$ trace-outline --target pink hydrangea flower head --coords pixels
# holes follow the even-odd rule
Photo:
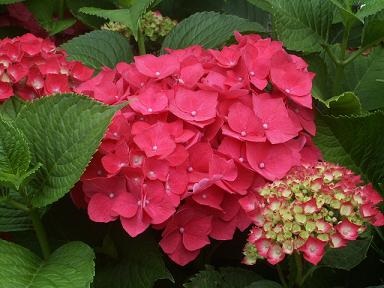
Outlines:
[[[160,245],[165,253],[176,263],[184,265],[195,259],[202,248],[210,243],[210,239],[231,240],[236,230],[244,231],[253,222],[260,224],[269,222],[257,208],[265,201],[256,191],[267,182],[283,178],[292,167],[305,163],[314,164],[322,157],[310,139],[315,132],[310,93],[312,74],[306,71],[307,64],[298,57],[287,54],[283,49],[282,43],[262,38],[258,35],[242,35],[236,33],[237,44],[217,50],[194,46],[177,50],[165,49],[169,53],[161,56],[145,55],[135,57],[133,63],[119,63],[115,69],[103,68],[98,75],[78,86],[76,91],[109,105],[129,101],[127,106],[116,114],[96,155],[80,181],[87,183],[102,177],[110,180],[125,179],[127,189],[116,197],[109,210],[114,220],[119,219],[126,232],[134,238],[150,227],[163,230]],[[263,256],[273,263],[281,262],[294,244],[287,241],[283,246],[264,235],[258,239],[257,245],[263,249]],[[58,71],[58,63],[52,60],[43,67],[34,69],[27,75],[29,83],[39,90],[46,90],[44,74],[46,70]],[[65,90],[71,82],[70,73],[74,73],[76,79],[83,80],[87,73],[75,65],[66,70],[68,81],[61,85],[50,85],[49,89]],[[76,194],[76,201],[89,206],[91,202],[89,196]],[[268,209],[276,209],[281,206],[282,197],[275,197]],[[306,214],[313,210],[313,200],[305,203]],[[14,78],[24,73],[23,67],[15,67]],[[0,62],[11,63],[8,56]],[[372,215],[371,211],[364,208],[365,215]],[[12,54],[8,48],[7,52],[19,58],[19,52]],[[281,58],[284,62],[279,66],[276,59]],[[283,90],[288,87],[292,89],[292,94]],[[6,81],[2,89],[7,90]]]

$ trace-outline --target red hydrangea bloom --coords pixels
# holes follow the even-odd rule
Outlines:
[[[316,266],[321,261],[328,246],[332,248],[338,248],[346,246],[349,241],[356,240],[369,224],[376,226],[384,226],[383,215],[376,206],[384,199],[369,185],[363,185],[361,179],[351,171],[343,167],[321,161],[317,165],[295,167],[282,179],[266,185],[258,189],[256,194],[252,197],[248,195],[242,199],[240,203],[249,216],[253,219],[254,225],[249,235],[248,242],[244,250],[245,258],[243,262],[251,265],[255,263],[258,258],[264,258],[273,265],[282,261],[286,254],[291,254],[295,251],[303,253],[304,259]]]
[[[211,238],[221,240],[230,240],[237,229],[244,231],[257,216],[249,206],[255,207],[257,201],[247,206],[247,200],[256,198],[254,190],[268,181],[282,178],[294,166],[309,162],[317,162],[320,156],[310,139],[315,132],[312,112],[310,91],[313,74],[307,71],[307,66],[303,60],[284,51],[280,42],[264,39],[257,35],[242,36],[236,32],[237,44],[218,50],[206,50],[198,45],[178,50],[168,50],[168,54],[157,57],[151,55],[137,56],[132,64],[120,63],[113,69],[105,68],[94,78],[81,84],[76,91],[108,104],[120,103],[129,100],[129,104],[116,115],[97,154],[82,178],[85,191],[88,182],[99,181],[97,176],[106,178],[110,181],[126,178],[126,191],[116,196],[105,220],[119,219],[129,235],[136,236],[151,226],[164,230],[160,246],[177,264],[184,265],[196,258],[203,247],[209,244]],[[265,256],[272,261],[280,261],[280,248],[271,242],[273,249]],[[84,197],[84,202],[93,204],[93,197],[106,197],[87,193]],[[36,83],[40,75],[36,72]]]
[[[56,93],[73,92],[76,87],[84,81],[89,80],[93,74],[93,70],[76,61],[67,61],[65,52],[56,48],[53,42],[47,39],[38,38],[31,34],[27,34],[11,39],[7,38],[0,40],[0,101],[4,101],[15,95],[19,96],[25,100],[32,100],[39,97]]]

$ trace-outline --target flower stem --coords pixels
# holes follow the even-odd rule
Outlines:
[[[303,265],[301,255],[298,253],[294,253],[294,258],[297,271],[296,273],[296,277],[295,284],[298,286],[296,287],[301,287],[302,283],[303,275]]]
[[[281,283],[283,287],[283,288],[287,288],[288,286],[287,282],[286,281],[280,265],[279,264],[276,266],[279,278]]]
[[[39,214],[37,210],[35,209],[31,209],[30,211],[30,215],[35,232],[40,245],[43,256],[46,261],[49,257],[50,253],[50,248],[47,237],[45,229],[43,225]]]
[[[335,78],[333,88],[333,95],[338,95],[341,91],[342,85],[342,81],[344,77],[344,68],[345,64],[344,63],[346,52],[348,45],[349,37],[352,25],[349,23],[345,28],[344,30],[343,37],[341,45],[340,57],[336,63],[335,61],[336,67]]]
[[[146,49],[144,40],[144,36],[142,32],[140,27],[139,26],[138,33],[138,37],[137,42],[138,46],[139,54],[142,55],[146,54]]]

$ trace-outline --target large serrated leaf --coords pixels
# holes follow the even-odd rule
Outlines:
[[[334,11],[332,4],[327,1],[321,0],[301,1],[303,0],[292,0],[288,1],[284,0],[272,0],[273,12],[273,20],[277,36],[284,44],[288,49],[297,51],[312,52],[317,52],[322,50],[321,44],[327,42],[330,28],[332,22]]]
[[[18,245],[6,241],[0,240],[0,287],[5,288],[41,288],[45,287],[54,288],[83,288],[90,287],[94,273],[94,254],[91,248],[82,242],[71,242],[59,248],[45,261],[44,261],[28,250]]]
[[[32,204],[40,208],[56,201],[65,195],[77,182],[98,146],[111,119],[118,107],[114,106],[105,106],[84,96],[73,94],[58,94],[31,102],[21,111],[16,120],[17,127],[23,131],[30,144],[34,164],[42,163],[43,167],[37,171],[33,180],[29,183],[29,187],[32,191]]]
[[[367,56],[361,55],[345,67],[344,88],[345,91],[352,91],[358,96],[362,104],[362,107],[367,110],[375,110],[384,107],[384,99],[383,95],[384,87],[384,73],[383,69],[384,65],[384,47],[378,47]]]
[[[372,236],[367,238],[361,239],[349,242],[347,246],[342,248],[332,249],[334,248],[328,248],[322,260],[319,265],[321,266],[325,266],[340,269],[346,270],[350,270],[356,266],[365,259],[367,253],[372,239]]]
[[[21,131],[14,126],[10,121],[7,121],[0,117],[0,181],[10,182],[15,184],[15,186],[19,186],[19,177],[26,173],[28,169],[31,159],[31,155],[26,138]]]
[[[152,287],[157,280],[162,279],[168,279],[173,281],[172,276],[166,267],[157,243],[152,239],[146,235],[142,235],[136,238],[130,238],[124,234],[117,245],[119,251],[120,259],[109,265],[103,267],[98,270],[97,271],[94,283],[94,288],[145,288]]]
[[[314,139],[316,143],[322,152],[325,160],[340,164],[345,166],[364,176],[365,180],[368,180],[376,185],[384,182],[384,138],[380,134],[384,129],[384,112],[375,112],[370,114],[354,116],[340,116],[336,117],[328,116],[319,116],[317,119],[317,134]]]
[[[200,45],[206,48],[214,48],[219,46],[233,36],[234,31],[245,32],[265,32],[265,29],[259,24],[255,22],[251,22],[245,19],[232,15],[225,15],[214,12],[199,12],[201,13],[196,13],[180,22],[166,37],[162,45],[162,49],[166,48],[179,49],[194,45]]]
[[[97,30],[77,37],[61,45],[63,49],[65,49],[70,59],[80,61],[86,65],[95,69],[99,70],[104,66],[112,68],[119,62],[131,62],[133,56],[128,39],[116,32],[103,30]]]

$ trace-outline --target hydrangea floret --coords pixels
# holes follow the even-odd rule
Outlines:
[[[215,50],[194,46],[178,50],[168,50],[168,54],[157,57],[153,55],[136,56],[132,64],[119,63],[115,69],[104,68],[97,76],[79,86],[76,90],[106,104],[114,104],[129,101],[128,105],[116,115],[98,151],[82,177],[80,187],[72,195],[78,205],[87,208],[89,216],[95,222],[107,222],[119,220],[128,235],[135,237],[150,227],[163,230],[160,245],[173,261],[183,266],[197,257],[202,248],[209,244],[211,239],[231,240],[236,229],[243,231],[253,222],[240,203],[242,199],[253,197],[255,189],[266,182],[282,178],[292,167],[305,163],[315,163],[321,157],[310,139],[315,133],[315,125],[313,120],[311,92],[313,73],[307,71],[307,65],[301,58],[287,53],[280,42],[264,39],[257,35],[242,35],[236,33],[237,44]]]
[[[92,77],[94,71],[77,61],[67,61],[66,54],[63,50],[57,49],[54,43],[48,39],[38,38],[31,34],[26,34],[22,36],[13,38],[6,38],[0,41],[0,102],[6,100],[15,94],[26,100],[31,100],[46,95],[57,93],[73,92],[75,87]]]
[[[366,230],[368,223],[378,227],[384,225],[384,216],[376,205],[384,199],[374,190],[371,184],[363,185],[361,178],[346,168],[326,162],[321,162],[316,165],[296,167],[285,177],[264,186],[258,190],[259,204],[253,211],[248,212],[253,214],[254,224],[251,230],[244,251],[244,263],[252,265],[260,258],[265,259],[273,265],[282,261],[288,255],[295,253],[301,253],[308,262],[317,265],[321,260],[327,247],[338,248],[346,246],[349,242],[357,239],[362,232]]]

